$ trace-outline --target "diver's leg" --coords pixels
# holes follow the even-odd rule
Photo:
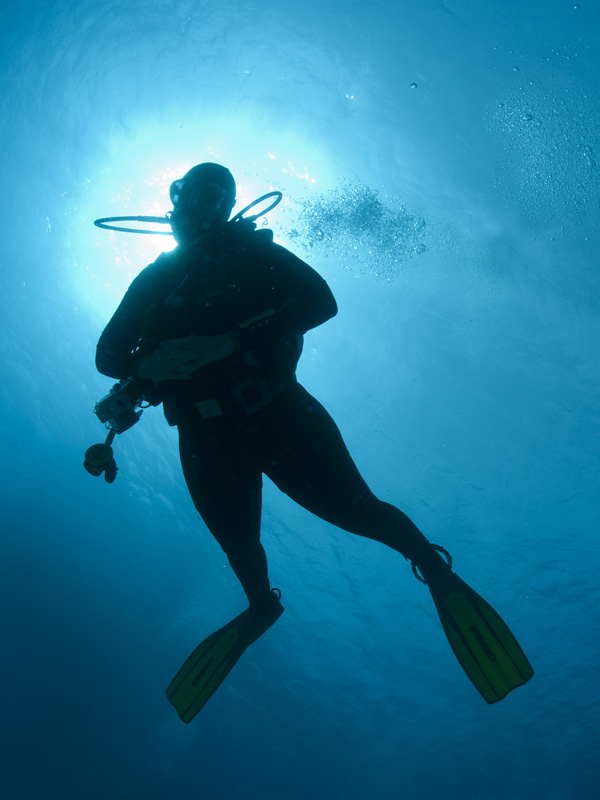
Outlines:
[[[348,531],[381,542],[400,553],[419,568],[427,581],[441,569],[447,566],[446,562],[432,546],[429,541],[406,514],[396,507],[379,499],[370,492],[358,502],[354,504],[346,517],[341,519],[338,525]]]
[[[243,432],[235,425],[231,417],[226,416],[203,420],[192,407],[179,414],[178,420],[180,455],[185,479],[193,501],[203,520],[225,553],[248,598],[252,610],[258,613],[272,604],[266,554],[260,540],[262,475]]]
[[[321,404],[297,383],[273,403],[269,410],[269,419],[262,426],[273,452],[271,463],[265,471],[281,490],[314,514],[352,533],[376,540],[390,547],[418,566],[426,579],[445,566],[444,561],[428,540],[407,515],[395,507],[379,500],[374,496],[360,474],[349,453],[335,422]]]

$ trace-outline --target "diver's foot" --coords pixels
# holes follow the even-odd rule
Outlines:
[[[260,600],[250,603],[249,612],[252,616],[261,617],[265,617],[274,621],[283,613],[284,609],[280,600],[282,592],[278,589],[274,588]]]

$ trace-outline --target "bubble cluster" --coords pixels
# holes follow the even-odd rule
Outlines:
[[[574,213],[581,222],[587,213],[595,216],[600,188],[600,174],[597,169],[596,147],[597,125],[594,108],[584,91],[574,86],[571,91],[542,91],[531,85],[506,94],[489,115],[488,126],[500,144],[504,165],[497,175],[497,188],[505,194],[507,202],[513,205],[517,202],[530,216],[531,220],[550,220]]]
[[[413,256],[427,250],[424,240],[425,220],[412,214],[394,197],[386,196],[384,202],[377,191],[368,186],[346,183],[340,188],[316,197],[299,202],[300,210],[296,217],[294,228],[287,231],[287,237],[302,249],[318,251],[327,256],[334,256],[353,271],[393,281],[400,274],[402,265]]]

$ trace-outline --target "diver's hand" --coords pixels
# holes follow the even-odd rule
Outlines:
[[[194,372],[204,366],[217,362],[231,355],[238,347],[237,339],[231,332],[222,335],[210,336],[191,335],[186,337],[161,342],[159,347],[152,353],[139,361],[136,371],[137,376],[144,379],[151,380],[156,383],[167,380],[189,380]]]

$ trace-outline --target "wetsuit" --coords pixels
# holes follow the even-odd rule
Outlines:
[[[314,514],[346,530],[384,543],[418,564],[425,575],[438,570],[442,560],[403,512],[375,498],[359,473],[330,414],[295,379],[295,368],[301,352],[303,334],[337,314],[337,306],[328,285],[312,268],[285,249],[273,243],[270,230],[253,231],[243,224],[230,224],[218,227],[198,245],[163,254],[134,280],[98,343],[96,364],[101,373],[120,379],[134,375],[139,360],[153,351],[162,342],[192,334],[209,336],[233,332],[239,347],[230,356],[196,370],[190,381],[170,380],[148,385],[147,397],[156,403],[162,401],[169,424],[177,424],[184,476],[194,504],[226,554],[253,607],[258,609],[269,595],[267,563],[260,536],[262,474],[267,474],[281,490]]]

